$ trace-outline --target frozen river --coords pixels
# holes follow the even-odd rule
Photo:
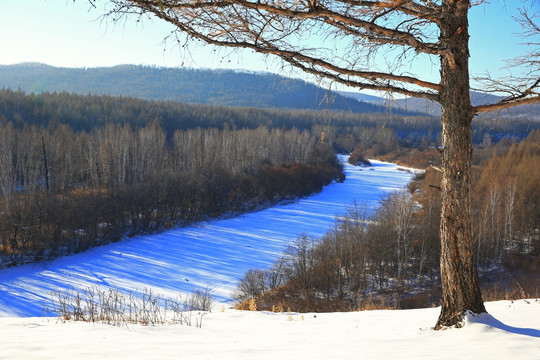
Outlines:
[[[41,316],[52,291],[88,288],[93,285],[117,287],[125,291],[141,291],[146,288],[160,294],[174,297],[180,292],[188,292],[194,289],[210,287],[217,301],[228,301],[231,293],[240,277],[250,268],[259,268],[268,266],[280,255],[286,246],[300,234],[322,236],[334,222],[335,216],[342,215],[353,202],[375,208],[383,193],[404,188],[414,175],[399,169],[397,165],[374,161],[371,168],[361,168],[345,164],[346,180],[342,183],[334,183],[324,188],[321,193],[296,201],[234,218],[201,223],[153,235],[139,236],[53,261],[0,270],[0,316]]]

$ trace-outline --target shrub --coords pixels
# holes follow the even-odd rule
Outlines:
[[[237,286],[236,290],[232,293],[232,298],[240,303],[246,300],[252,299],[260,295],[267,290],[265,282],[265,270],[253,269],[249,269],[244,275]]]
[[[348,160],[350,164],[358,166],[371,166],[371,163],[365,158],[364,153],[357,149],[353,151]]]

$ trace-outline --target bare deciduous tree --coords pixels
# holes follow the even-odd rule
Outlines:
[[[432,100],[440,103],[442,110],[442,207],[440,231],[441,237],[441,274],[443,289],[442,309],[436,327],[460,325],[465,312],[481,313],[485,311],[478,283],[477,269],[473,251],[470,212],[471,158],[471,121],[478,113],[540,102],[539,83],[538,50],[531,53],[533,57],[518,59],[518,65],[527,67],[526,76],[518,81],[495,82],[487,79],[491,91],[502,90],[509,95],[501,102],[473,107],[470,100],[469,47],[468,14],[472,4],[470,0],[387,0],[383,1],[339,0],[111,0],[113,7],[109,13],[117,19],[122,16],[132,14],[142,17],[151,14],[176,26],[178,32],[187,34],[187,38],[214,45],[232,48],[247,48],[259,53],[276,56],[292,66],[310,74],[359,89],[372,89]],[[403,65],[416,58],[427,58],[440,67],[440,82],[433,82],[405,71]],[[529,30],[529,36],[539,35],[534,16],[524,10],[521,21]],[[381,71],[373,65],[381,61],[389,66]]]
[[[412,221],[414,210],[414,202],[411,195],[405,192],[393,192],[386,196],[381,202],[381,209],[389,219],[396,236],[397,250],[397,263],[398,269],[397,274],[400,278],[405,267],[405,263],[408,259],[408,255],[407,252],[411,238],[413,225]]]
[[[3,197],[5,202],[5,207],[9,210],[11,206],[11,201],[16,189],[16,169],[13,163],[14,156],[14,152],[16,152],[16,143],[17,139],[12,124],[4,126],[0,124],[0,193]]]

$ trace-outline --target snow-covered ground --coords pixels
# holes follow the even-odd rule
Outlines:
[[[477,318],[468,318],[465,328],[434,331],[433,327],[439,312],[438,308],[392,311],[370,311],[349,313],[313,314],[278,314],[217,309],[204,317],[202,328],[177,325],[116,327],[109,325],[74,322],[63,323],[52,318],[0,318],[0,359],[78,359],[163,359],[296,359],[404,359],[490,359],[512,359],[527,360],[540,359],[540,301],[522,301],[514,302],[504,301],[485,304],[490,313]]]
[[[85,289],[93,285],[117,287],[125,292],[141,291],[147,288],[158,294],[173,298],[180,292],[189,292],[197,288],[210,287],[217,301],[227,302],[240,277],[250,268],[266,267],[278,257],[289,243],[302,233],[317,236],[323,235],[334,221],[335,216],[341,214],[355,201],[374,208],[384,192],[401,189],[408,183],[413,175],[394,164],[373,161],[373,167],[363,168],[345,164],[346,181],[342,183],[334,183],[326,187],[320,193],[290,204],[286,204],[234,218],[203,223],[148,236],[140,236],[49,262],[21,266],[0,271],[0,316],[41,316],[52,291]]]

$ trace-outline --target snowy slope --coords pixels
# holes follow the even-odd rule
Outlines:
[[[223,313],[218,309],[205,317],[202,328],[173,325],[150,327],[139,326],[117,327],[109,325],[71,322],[63,323],[51,318],[0,318],[0,359],[131,359],[270,359],[340,359],[476,359],[512,359],[527,360],[540,359],[540,302],[535,300],[514,302],[504,301],[485,304],[490,313],[477,318],[468,318],[465,328],[436,331],[432,329],[440,308],[392,311],[370,311],[349,313],[317,314],[279,314],[235,311],[227,309]]]
[[[87,288],[93,285],[118,287],[125,292],[142,290],[148,288],[159,294],[174,298],[180,292],[188,292],[194,289],[209,286],[218,301],[224,302],[229,300],[231,292],[245,271],[254,267],[264,267],[272,263],[282,252],[287,244],[302,233],[317,236],[323,235],[333,222],[336,215],[341,215],[355,200],[370,207],[375,207],[383,192],[401,189],[410,181],[412,174],[399,170],[397,165],[374,161],[372,168],[361,168],[345,164],[346,179],[344,183],[335,183],[325,187],[321,193],[290,204],[278,206],[235,218],[203,223],[193,226],[181,228],[155,235],[137,237],[45,263],[25,265],[0,271],[0,316],[41,316],[52,291]]]

